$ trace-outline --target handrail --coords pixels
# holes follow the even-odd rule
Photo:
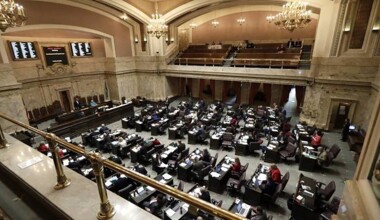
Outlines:
[[[13,119],[1,113],[0,112],[0,117],[26,129],[31,131],[42,136],[49,141],[57,143],[71,151],[84,156],[93,162],[94,161],[111,169],[127,176],[137,181],[152,187],[163,193],[167,194],[187,203],[211,214],[218,217],[226,219],[246,219],[233,213],[211,204],[200,199],[194,197],[186,193],[174,188],[159,182],[153,179],[136,172],[128,169],[124,167],[109,160],[105,159],[98,155],[93,153],[88,153],[83,149],[73,144],[69,143],[62,139],[57,137],[50,133],[45,132],[26,124],[19,121]],[[100,181],[103,185],[104,185],[104,181]],[[99,182],[97,182],[99,187]]]

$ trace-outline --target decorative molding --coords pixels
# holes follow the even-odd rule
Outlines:
[[[330,56],[337,56],[338,48],[340,41],[343,28],[342,30],[342,28],[344,23],[345,13],[347,8],[348,2],[348,0],[342,0],[340,9],[339,9],[337,22],[335,27],[334,40],[333,38],[332,48],[330,54]]]

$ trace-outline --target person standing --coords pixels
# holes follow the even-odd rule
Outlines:
[[[80,99],[76,97],[74,103],[74,109],[77,110],[81,109],[81,104],[79,100]]]
[[[341,140],[345,142],[346,140],[347,142],[348,132],[349,134],[350,121],[347,117],[345,120],[345,122],[342,132],[342,136]]]

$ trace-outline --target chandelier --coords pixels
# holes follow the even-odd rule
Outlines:
[[[215,28],[219,25],[219,21],[215,20],[214,19],[211,23],[214,28]]]
[[[237,20],[237,21],[240,26],[245,23],[246,19],[245,21],[245,18],[241,17],[238,19]]]
[[[162,15],[158,13],[158,9],[157,2],[156,3],[156,9],[154,14],[152,14],[152,19],[151,17],[150,23],[147,27],[147,33],[153,35],[158,39],[162,36],[167,34],[168,30],[168,26],[167,26],[162,18]]]
[[[7,28],[12,27],[19,27],[24,25],[26,20],[27,19],[25,15],[23,6],[16,3],[12,0],[1,0],[0,3],[0,9],[1,13],[0,20],[0,29],[3,33]]]
[[[273,16],[271,15],[266,18],[269,23],[273,23],[280,28],[285,29],[291,32],[298,28],[302,28],[308,25],[311,21],[311,10],[306,10],[307,3],[300,0],[292,0],[291,2],[287,2],[283,7],[282,12],[279,13]]]

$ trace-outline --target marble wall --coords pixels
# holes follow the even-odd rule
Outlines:
[[[22,98],[20,94],[21,89],[22,85],[16,81],[14,76],[13,71],[11,66],[6,64],[0,64],[0,112],[12,118],[20,121],[24,123],[28,124],[28,121],[26,111],[24,107]],[[17,129],[19,130],[21,128],[12,123],[0,118],[0,124],[4,132],[11,132]]]
[[[351,105],[349,116],[354,124],[358,125],[366,129],[368,125],[372,111],[374,101],[377,96],[377,93],[369,87],[332,84],[323,84],[317,83],[312,86],[308,86],[306,89],[305,99],[302,112],[299,120],[305,121],[310,125],[316,125],[318,128],[329,129],[329,125],[332,117],[334,119],[332,115],[337,113],[334,107],[341,102],[350,103]]]

